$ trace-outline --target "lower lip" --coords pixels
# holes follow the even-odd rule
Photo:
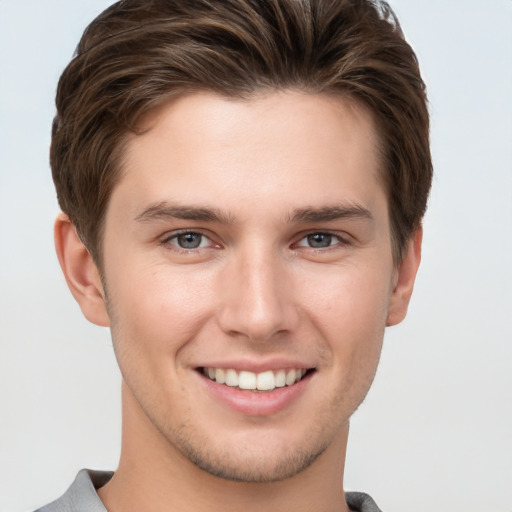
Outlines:
[[[262,392],[243,391],[236,387],[232,387],[218,383],[199,373],[197,373],[210,393],[220,402],[235,411],[250,416],[265,416],[275,414],[289,407],[303,394],[313,375],[309,373],[298,382],[290,386],[286,386],[281,388],[276,388],[272,391]]]

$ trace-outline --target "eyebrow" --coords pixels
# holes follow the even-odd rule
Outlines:
[[[166,202],[162,202],[151,205],[135,217],[135,221],[144,223],[159,220],[178,219],[205,222],[215,222],[223,224],[228,224],[233,223],[232,217],[226,213],[218,209],[214,208],[201,207],[183,206],[172,205]]]
[[[348,218],[373,220],[373,216],[367,208],[357,204],[353,204],[349,205],[339,205],[327,206],[319,208],[309,207],[311,208],[295,209],[289,219],[290,222],[299,223],[312,223],[325,222]]]
[[[135,222],[147,223],[153,221],[173,219],[177,219],[204,222],[215,222],[221,224],[231,224],[235,223],[234,217],[227,213],[217,208],[174,205],[164,202],[152,204],[135,217]],[[309,207],[293,210],[287,218],[288,223],[315,223],[332,221],[345,218],[351,218],[373,220],[373,216],[367,208],[357,204],[341,205],[326,206],[318,208],[313,207]]]

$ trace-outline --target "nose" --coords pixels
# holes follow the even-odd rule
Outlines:
[[[220,308],[218,312],[218,321],[222,330],[232,336],[242,337],[254,342],[263,342],[270,341],[278,335],[291,332],[296,329],[300,318],[299,311],[294,301],[290,274],[287,270],[285,262],[280,261],[280,257],[269,251],[248,250],[233,258],[226,266],[222,274],[219,286],[221,293]]]

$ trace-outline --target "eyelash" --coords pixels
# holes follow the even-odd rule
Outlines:
[[[182,230],[184,231],[175,232],[168,236],[162,240],[162,245],[166,246],[171,245],[173,246],[173,249],[182,253],[190,253],[199,249],[204,249],[208,247],[195,247],[189,248],[181,247],[176,243],[172,242],[178,240],[179,237],[189,235],[196,235],[201,237],[200,245],[203,243],[204,239],[208,240],[212,242],[210,238],[203,233],[199,231],[187,230]]]
[[[328,231],[312,231],[304,234],[299,240],[299,241],[293,244],[293,249],[300,247],[310,250],[324,252],[335,249],[341,246],[347,246],[350,242],[339,234]],[[162,245],[167,246],[172,245],[174,250],[184,253],[190,253],[198,250],[211,248],[209,247],[201,247],[201,245],[205,239],[211,243],[215,243],[206,235],[200,231],[184,230],[183,231],[175,232],[168,236],[162,240]],[[308,239],[308,237],[319,236],[324,236],[331,237],[337,241],[336,243],[325,247],[312,247],[308,245],[301,245],[301,242]],[[196,235],[202,238],[198,247],[188,247],[190,248],[180,247],[177,243],[173,243],[173,241],[177,241],[180,236],[185,236],[188,235]]]
[[[328,231],[314,231],[307,233],[300,239],[298,243],[293,245],[300,247],[304,247],[311,250],[319,250],[324,252],[335,249],[341,246],[345,246],[349,245],[349,241],[345,238],[340,235],[340,234]],[[308,239],[309,237],[318,236],[320,235],[330,237],[333,239],[337,240],[337,242],[331,245],[324,247],[312,247],[308,245],[300,245],[301,242]]]

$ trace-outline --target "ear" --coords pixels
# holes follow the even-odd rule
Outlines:
[[[386,326],[392,326],[402,322],[406,315],[412,293],[417,272],[421,260],[422,228],[421,225],[409,240],[404,251],[402,260],[396,271],[394,287],[391,295]]]
[[[74,227],[66,214],[60,213],[55,221],[54,234],[55,246],[59,262],[70,290],[86,318],[93,323],[102,326],[109,326],[109,318],[106,306],[105,295],[99,272],[89,252],[78,236]]]

